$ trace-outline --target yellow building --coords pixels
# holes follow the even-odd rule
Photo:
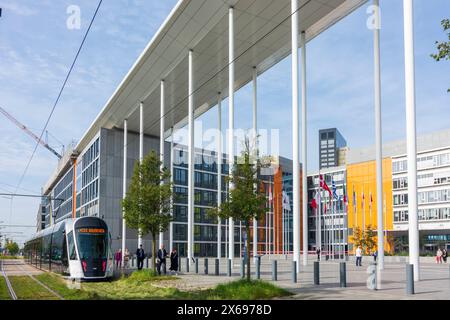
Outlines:
[[[370,224],[375,231],[377,228],[377,209],[378,205],[383,206],[385,245],[385,251],[391,252],[393,248],[392,232],[393,228],[392,191],[392,162],[391,158],[385,158],[382,165],[383,177],[383,204],[377,204],[376,175],[376,161],[370,161],[352,164],[347,164],[347,184],[348,206],[349,251],[353,253],[355,249],[352,243],[352,238],[353,232],[357,226],[362,230],[366,230]]]

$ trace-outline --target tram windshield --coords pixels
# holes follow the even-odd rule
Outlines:
[[[108,238],[106,230],[102,228],[88,228],[84,227],[76,230],[77,243],[80,259],[84,260],[99,259],[107,259]]]

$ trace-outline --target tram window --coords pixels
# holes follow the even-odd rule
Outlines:
[[[71,232],[67,235],[69,247],[69,254],[70,260],[77,260],[75,246],[73,234],[73,232]]]

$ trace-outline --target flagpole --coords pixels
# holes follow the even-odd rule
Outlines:
[[[316,219],[316,222],[318,226],[318,247],[320,251],[319,256],[320,254],[320,259],[321,261],[322,251],[322,241],[321,237],[322,233],[321,226],[322,221],[321,220],[321,216],[322,206],[321,195],[320,176],[320,169],[319,172],[319,188],[318,186],[319,194],[318,213],[318,219]]]

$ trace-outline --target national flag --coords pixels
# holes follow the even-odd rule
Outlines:
[[[330,201],[332,197],[332,193],[330,189],[326,183],[323,177],[323,175],[320,175],[320,187],[324,189],[329,192],[330,197]]]
[[[373,201],[372,194],[370,191],[370,205],[369,203],[370,207],[371,209],[372,207],[372,203]]]
[[[338,200],[339,198],[337,194],[337,190],[334,180],[332,180],[332,187],[333,195],[334,199]]]
[[[355,191],[354,186],[353,187],[353,204],[354,210],[356,210],[357,204],[357,195]]]
[[[291,211],[290,200],[290,199],[286,191],[283,191],[282,194],[282,208],[287,211]]]
[[[364,202],[365,200],[364,191],[362,191],[362,201],[361,204],[363,210],[364,208]]]

